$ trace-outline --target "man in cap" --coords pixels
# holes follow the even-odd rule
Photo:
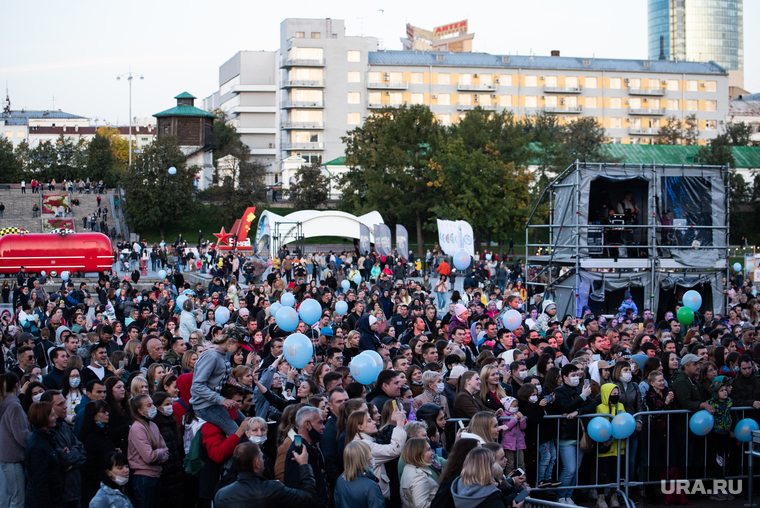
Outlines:
[[[452,419],[457,417],[454,405],[457,393],[457,386],[460,378],[467,370],[466,368],[460,365],[455,365],[450,371],[446,380],[444,392],[447,400]]]

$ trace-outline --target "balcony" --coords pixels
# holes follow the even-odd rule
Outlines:
[[[631,127],[629,130],[629,134],[633,135],[642,136],[653,136],[658,134],[658,129],[644,128],[635,128]]]
[[[324,88],[324,80],[291,80],[283,82],[282,88],[302,87],[307,88]]]
[[[300,108],[324,108],[324,101],[285,101],[280,104],[283,109]]]
[[[299,67],[325,67],[325,59],[290,59],[281,61],[280,68]]]
[[[667,108],[647,109],[629,108],[627,112],[631,115],[637,115],[658,116],[664,116],[667,112]]]
[[[380,89],[391,90],[389,89],[398,90],[404,90],[408,89],[408,82],[395,82],[386,81],[382,82],[368,82],[367,89]]]
[[[319,130],[324,129],[324,122],[290,122],[282,125],[282,128],[286,130],[300,129]]]
[[[404,105],[401,103],[386,104],[369,102],[367,107],[369,108],[367,109],[381,109],[385,107],[389,107],[398,108]]]
[[[494,84],[482,84],[478,85],[472,84],[465,84],[459,83],[457,86],[457,90],[462,91],[496,91],[498,85]]]
[[[642,89],[632,88],[628,90],[630,95],[649,96],[665,96],[665,89],[661,88],[651,89]]]
[[[546,86],[545,85],[544,90],[545,93],[557,93],[576,94],[580,94],[583,90],[583,86],[573,87]]]
[[[324,142],[310,142],[304,143],[286,142],[281,143],[281,149],[288,150],[324,150]]]
[[[564,114],[579,114],[583,112],[583,106],[545,106],[543,110],[547,113]]]
[[[457,111],[464,111],[473,110],[478,107],[484,110],[491,111],[495,111],[497,107],[495,104],[485,105],[479,103],[469,104],[465,104],[457,103]]]

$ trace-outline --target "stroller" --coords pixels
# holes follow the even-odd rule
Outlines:
[[[121,251],[120,262],[120,271],[123,271],[127,273],[131,272],[130,261],[131,249],[124,249]]]

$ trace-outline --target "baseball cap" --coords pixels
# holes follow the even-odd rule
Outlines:
[[[321,327],[320,334],[322,335],[329,336],[333,336],[334,334],[333,330],[331,327],[327,326],[322,328]]]
[[[597,318],[593,317],[589,317],[591,318],[587,318],[584,322],[584,327],[588,327],[589,324],[594,321],[597,321]]]
[[[693,363],[698,362],[703,359],[702,358],[696,355],[692,354],[685,354],[681,360],[681,366],[684,366],[690,363]]]

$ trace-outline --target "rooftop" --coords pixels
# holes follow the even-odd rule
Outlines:
[[[6,112],[0,115],[0,120],[4,120],[6,125],[28,125],[30,119],[42,119],[46,120],[59,119],[77,119],[86,120],[88,118],[64,112],[60,110],[56,111],[44,110],[20,110],[16,111],[11,111],[9,116]]]
[[[661,164],[689,165],[699,163],[694,160],[701,146],[663,145],[607,144],[606,146],[611,156],[618,158],[626,164],[650,164],[654,162]],[[737,168],[760,168],[760,147],[733,147],[733,154]]]
[[[484,53],[479,53],[420,51],[380,51],[368,53],[369,65],[396,65],[450,67],[474,67],[555,70],[579,70],[633,72],[727,75],[727,71],[714,62],[703,63],[695,62],[678,62],[663,60],[637,60],[543,56],[495,55]],[[442,60],[438,60],[440,55],[444,56]]]
[[[728,104],[729,105],[728,116],[760,116],[760,94],[756,94],[758,98],[757,100],[738,99],[730,100]]]

